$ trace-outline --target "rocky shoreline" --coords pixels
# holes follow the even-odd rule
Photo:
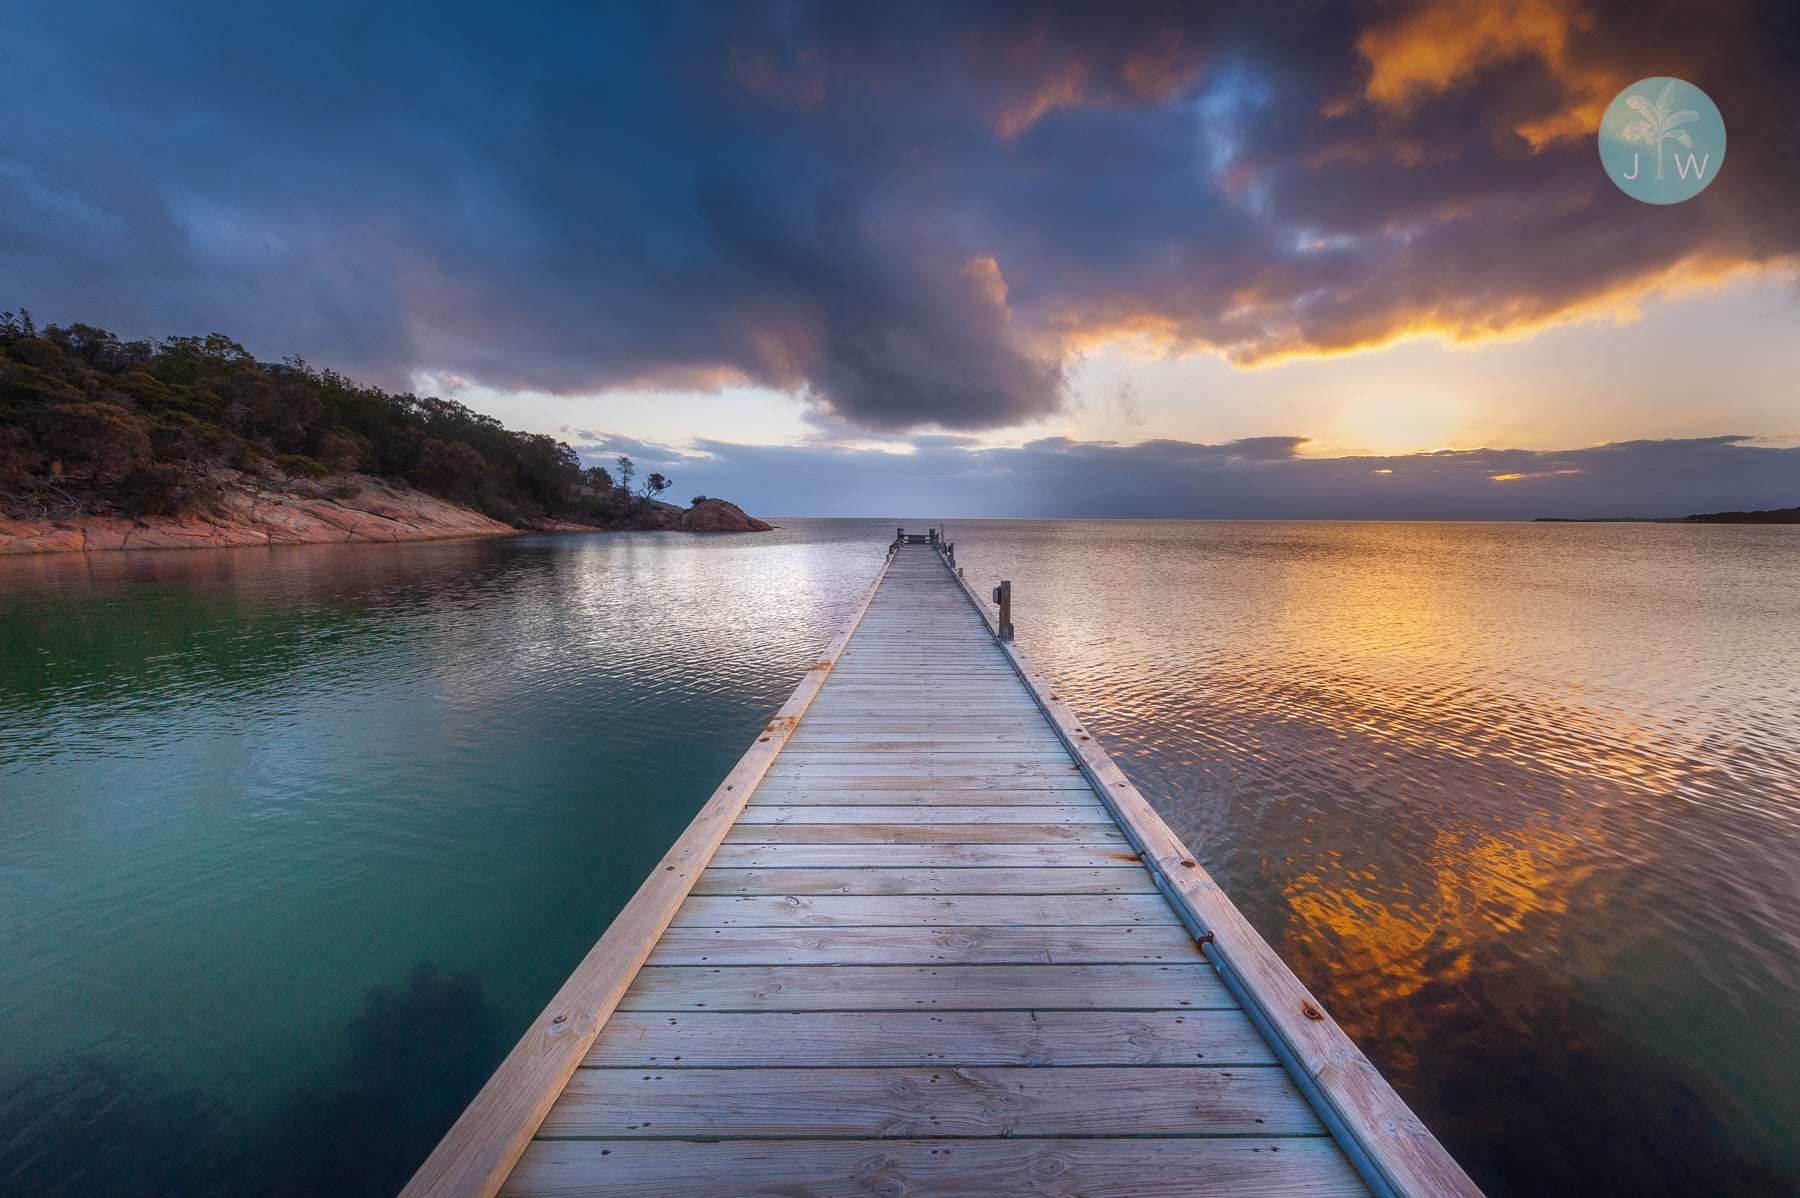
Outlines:
[[[171,515],[131,516],[113,513],[32,515],[0,512],[0,555],[129,550],[415,541],[461,537],[514,535],[534,531],[604,531],[590,526],[545,519],[517,528],[417,490],[397,489],[366,475],[339,476],[318,485],[253,481],[235,471],[220,471],[214,476],[223,488],[219,500],[207,510]],[[661,523],[663,527],[692,531],[762,531],[771,527],[723,501],[708,500]]]

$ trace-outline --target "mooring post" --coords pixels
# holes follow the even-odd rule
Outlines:
[[[1012,596],[1010,580],[1004,580],[993,590],[993,598],[999,609],[998,626],[998,638],[1002,641],[1011,641],[1015,638],[1011,615],[1011,602]]]

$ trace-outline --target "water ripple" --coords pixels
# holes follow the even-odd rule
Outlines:
[[[1800,647],[1800,536],[1778,527],[953,522],[959,557],[977,587],[1012,578],[1021,640],[1245,910],[1494,1194],[1791,1193],[1800,1170]],[[482,989],[420,981],[415,1003],[496,1013],[503,1044],[554,990],[804,671],[862,592],[895,522],[795,521],[767,537],[609,536],[0,560],[0,1027],[1,1118],[74,1093],[121,1094],[148,1143],[233,1111],[278,1128],[297,1102],[336,1110],[343,1094],[389,1093],[382,1078],[319,1080],[360,1008],[423,960]],[[298,1140],[221,1164],[225,1191],[262,1183],[252,1158],[298,1150]]]

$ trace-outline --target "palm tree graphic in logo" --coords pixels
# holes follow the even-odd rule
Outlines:
[[[1717,179],[1726,153],[1726,131],[1718,107],[1702,88],[1688,81],[1668,76],[1642,78],[1619,91],[1603,113],[1596,139],[1601,164],[1610,181],[1632,199],[1655,205],[1676,204],[1692,198]],[[1654,146],[1654,173],[1647,161]]]
[[[1672,139],[1691,151],[1693,144],[1689,132],[1681,126],[1699,119],[1700,113],[1692,109],[1670,110],[1678,84],[1672,80],[1664,86],[1653,103],[1640,94],[1627,95],[1625,102],[1640,117],[1625,125],[1620,134],[1625,141],[1655,145],[1657,153],[1657,180],[1664,180],[1664,161],[1663,142]]]

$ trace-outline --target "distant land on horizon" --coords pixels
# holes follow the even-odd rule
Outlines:
[[[1731,511],[1690,515],[1683,517],[1653,518],[1645,517],[1536,517],[1533,522],[1553,522],[1594,523],[1605,522],[1717,524],[1800,524],[1800,506],[1786,508],[1748,511]]]

